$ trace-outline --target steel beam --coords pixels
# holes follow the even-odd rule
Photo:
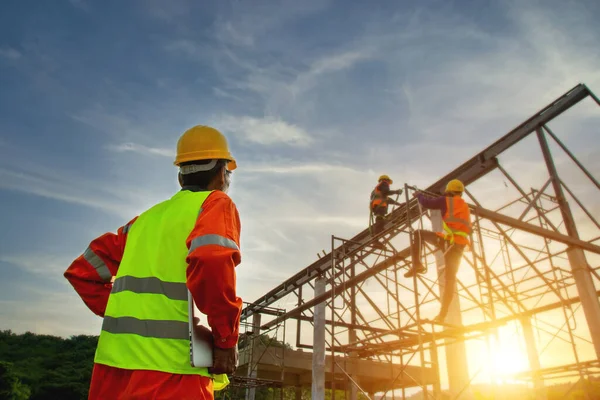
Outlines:
[[[597,359],[600,359],[600,303],[596,295],[594,283],[590,272],[590,268],[582,248],[578,247],[568,249],[567,253],[577,288],[583,307],[584,312],[595,350]],[[537,129],[537,135],[557,199],[568,235],[575,240],[579,240],[579,236],[575,222],[568,203],[564,195],[558,174],[547,141],[541,127]]]
[[[600,255],[600,246],[581,240],[577,237],[568,236],[557,232],[542,228],[538,226],[528,223],[519,220],[484,208],[479,206],[471,206],[470,207],[473,213],[475,213],[481,217],[500,224],[507,225],[513,228],[517,229],[571,246],[577,247],[581,249],[595,253]]]
[[[498,165],[497,156],[530,134],[537,128],[547,123],[583,99],[592,94],[585,85],[579,84],[516,128],[475,156],[427,188],[429,192],[442,192],[447,182],[452,179],[460,179],[467,185],[475,181],[495,169]],[[288,295],[300,286],[312,280],[329,268],[331,253],[326,255],[296,274],[261,297],[242,311],[242,319],[247,318],[260,307],[269,305]],[[390,214],[390,218],[386,221],[385,228],[387,230],[399,225],[406,216],[405,207],[401,206]],[[349,249],[355,249],[367,243],[372,237],[366,228],[351,240],[357,244],[348,246]],[[411,215],[419,215],[418,212],[411,211]]]

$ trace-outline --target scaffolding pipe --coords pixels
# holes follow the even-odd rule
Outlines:
[[[313,322],[314,326],[313,340],[312,369],[312,393],[311,398],[317,400],[324,400],[325,396],[325,310],[325,302],[317,304],[314,308],[314,318]],[[326,281],[325,277],[319,277],[315,282],[315,297],[323,295],[325,291]]]

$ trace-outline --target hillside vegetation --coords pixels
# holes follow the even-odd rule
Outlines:
[[[31,333],[17,334],[10,331],[0,331],[0,400],[52,400],[56,399],[67,400],[75,400],[86,399],[92,372],[94,355],[98,340],[97,336],[82,335],[65,338]],[[600,399],[600,381],[596,380],[586,381],[574,385],[570,384],[554,385],[547,388],[548,400],[569,399],[585,399],[585,393],[593,399]],[[521,387],[503,387],[483,385],[475,385],[472,390],[476,400],[504,398],[515,400],[533,398],[528,390]],[[245,389],[233,387],[217,394],[216,399],[244,399]],[[279,389],[256,388],[256,400],[276,399],[280,398]],[[295,399],[294,388],[285,388],[283,398],[287,400]],[[303,388],[302,399],[310,399],[310,388]],[[343,399],[345,394],[341,391],[336,391],[336,398]],[[423,398],[423,394],[419,393],[409,398],[413,400]],[[330,398],[330,393],[326,393],[326,398]],[[243,340],[239,345],[244,346]],[[274,343],[279,346],[284,344]]]

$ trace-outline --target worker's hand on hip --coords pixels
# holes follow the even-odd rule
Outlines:
[[[237,346],[227,349],[222,349],[215,346],[213,349],[213,365],[208,371],[212,374],[233,374],[237,368],[238,360],[238,353]]]

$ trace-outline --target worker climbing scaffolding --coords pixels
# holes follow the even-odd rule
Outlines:
[[[445,290],[442,297],[440,311],[435,320],[441,322],[445,320],[454,293],[452,289],[455,285],[457,273],[464,250],[469,244],[469,235],[471,231],[470,213],[467,203],[461,198],[464,191],[464,184],[459,180],[455,179],[448,182],[443,196],[432,198],[427,197],[424,193],[418,191],[414,193],[420,205],[426,209],[441,210],[443,225],[443,232],[434,232],[421,229],[415,231],[411,245],[412,268],[403,276],[410,277],[427,271],[421,260],[422,241],[435,245],[444,255],[444,270]]]
[[[388,175],[381,175],[378,180],[378,184],[371,193],[370,202],[370,227],[372,226],[371,232],[373,236],[377,236],[383,232],[386,217],[388,213],[389,204],[396,205],[401,205],[395,200],[388,197],[391,195],[399,195],[403,193],[403,189],[391,190],[390,186],[394,183]],[[384,245],[380,242],[376,242],[375,247],[384,248]],[[373,217],[375,221],[373,224]]]

